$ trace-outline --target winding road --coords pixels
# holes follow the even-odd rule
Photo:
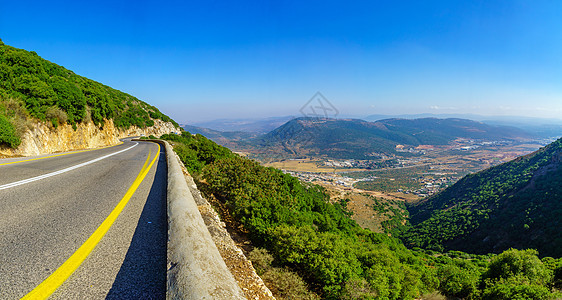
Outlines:
[[[62,153],[30,158],[0,159],[0,299],[44,298],[50,295],[52,299],[164,299],[166,291],[166,249],[167,235],[166,202],[167,172],[164,151],[158,144],[147,142],[135,142],[128,139],[116,146],[91,150]]]

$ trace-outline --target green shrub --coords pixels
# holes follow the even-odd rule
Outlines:
[[[21,141],[19,137],[17,136],[16,131],[13,125],[4,115],[0,115],[0,145],[6,145],[10,147],[11,148],[16,148],[20,145]]]
[[[258,274],[261,275],[271,268],[272,263],[274,259],[274,258],[266,249],[262,248],[255,248],[249,253],[248,258],[252,263],[253,266]]]
[[[347,281],[344,286],[341,294],[341,298],[346,300],[363,299],[374,299],[381,298],[379,292],[372,287],[364,278],[352,278]]]
[[[492,282],[502,280],[507,280],[517,277],[523,284],[535,284],[545,286],[552,280],[552,271],[548,269],[538,257],[538,252],[533,249],[523,250],[509,249],[492,259],[487,270],[482,276],[484,280],[488,280]]]
[[[46,118],[51,121],[54,127],[57,127],[58,124],[64,124],[68,121],[68,117],[66,113],[61,109],[55,106],[52,106],[47,109],[45,113]]]
[[[527,300],[531,299],[536,300],[541,300],[554,299],[548,288],[544,286],[536,285],[530,285],[522,284],[511,282],[506,282],[502,280],[502,281],[495,284],[484,290],[482,297],[482,299],[489,300]]]
[[[213,162],[218,159],[229,157],[233,155],[229,149],[218,145],[201,135],[192,136],[189,132],[182,132],[182,135],[170,134],[163,135],[159,138],[174,142],[174,149],[175,151],[183,162],[187,169],[192,174],[198,174],[204,166]]]
[[[440,282],[439,289],[443,294],[452,297],[456,297],[465,299],[470,298],[475,298],[478,293],[478,285],[480,277],[480,273],[475,268],[465,269],[451,263],[441,266],[438,271],[438,277]]]
[[[284,268],[280,268],[272,266],[274,258],[266,249],[260,248],[255,248],[249,253],[248,258],[264,282],[272,292],[277,299],[319,299],[319,296],[309,291],[308,287],[304,280],[296,273]]]
[[[261,277],[275,296],[279,299],[296,299],[309,300],[320,299],[320,297],[314,293],[309,291],[307,285],[299,275],[287,269],[279,268],[272,268],[264,273]]]
[[[498,255],[492,259],[486,271],[482,276],[482,283],[483,287],[482,296],[483,299],[552,299],[556,296],[550,292],[550,288],[553,284],[553,272],[549,267],[549,260],[545,259],[546,264],[538,258],[538,251],[531,249],[525,250],[509,249]]]

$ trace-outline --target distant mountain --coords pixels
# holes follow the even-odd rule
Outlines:
[[[388,119],[410,119],[431,118],[438,118],[442,119],[453,118],[475,120],[482,120],[483,116],[472,114],[443,114],[423,113],[418,114],[377,114],[369,115],[361,119],[369,121],[376,121]]]
[[[504,126],[494,126],[463,119],[447,119],[427,118],[410,120],[406,119],[388,119],[375,122],[353,119],[321,119],[299,118],[290,121],[254,141],[256,147],[265,148],[297,155],[324,155],[336,158],[366,158],[375,153],[395,153],[395,148],[398,144],[414,146],[423,145],[445,145],[458,138],[490,140],[521,139],[530,138],[531,135],[517,128]]]
[[[446,190],[410,208],[412,227],[402,235],[407,245],[440,250],[453,249],[477,253],[500,252],[509,248],[537,248],[542,255],[562,257],[562,251],[562,179],[562,138],[533,153],[517,159],[465,177]]]
[[[264,134],[282,125],[288,121],[296,117],[290,116],[285,116],[283,117],[274,117],[259,119],[220,119],[211,121],[201,122],[190,124],[194,126],[211,129],[216,131],[229,132],[246,132]]]
[[[492,116],[487,116],[475,114],[443,114],[422,113],[418,114],[391,114],[387,115],[383,114],[374,114],[361,118],[368,121],[374,121],[397,118],[404,119],[434,118],[442,118],[440,119],[454,118],[467,119],[486,123],[491,122],[495,122],[507,124],[530,125],[562,125],[562,119],[519,116],[500,115]]]
[[[437,114],[426,113],[422,114],[412,114],[390,115],[381,115],[383,114],[370,115],[364,118],[366,121],[376,121],[395,118],[406,119],[435,118],[447,119],[448,118],[467,119],[476,121],[491,125],[510,126],[522,129],[539,137],[549,138],[562,136],[562,119],[529,117],[521,116],[487,116],[472,114]]]
[[[229,132],[225,132],[214,130],[207,128],[200,127],[189,125],[180,125],[183,129],[193,134],[200,134],[212,140],[218,144],[231,148],[237,147],[241,144],[244,144],[244,141],[249,140],[256,137],[258,134],[253,133],[238,131]]]
[[[484,120],[481,122],[492,125],[508,126],[512,126],[520,128],[537,136],[537,137],[548,138],[557,138],[562,136],[562,124],[553,122],[549,123],[549,121],[544,119],[535,120],[535,119],[520,120],[520,121],[508,119],[505,120],[501,119],[496,119],[492,120]]]

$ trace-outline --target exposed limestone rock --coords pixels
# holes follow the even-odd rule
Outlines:
[[[106,120],[102,129],[91,122],[78,124],[75,131],[71,125],[64,124],[54,128],[47,123],[41,122],[34,124],[32,128],[23,135],[21,144],[17,149],[5,148],[0,148],[0,156],[32,156],[51,153],[77,150],[93,148],[114,145],[118,143],[120,138],[131,136],[150,135],[159,136],[163,134],[179,131],[172,123],[154,119],[155,125],[144,129],[133,126],[126,130],[116,128],[112,120]]]
[[[119,134],[119,138],[127,137],[132,136],[139,136],[143,135],[147,136],[152,135],[158,137],[164,134],[172,133],[172,132],[176,133],[180,133],[180,130],[174,126],[171,122],[165,122],[161,120],[157,119],[158,120],[154,120],[154,126],[143,129],[133,126],[126,130],[118,130]]]

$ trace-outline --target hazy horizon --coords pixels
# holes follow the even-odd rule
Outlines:
[[[326,1],[298,2],[251,1],[243,4],[215,2],[145,1],[126,2],[100,1],[93,3],[54,1],[33,3],[13,1],[4,3],[0,15],[0,37],[6,44],[32,51],[79,74],[133,95],[157,107],[180,123],[191,123],[218,119],[298,115],[301,108],[316,92],[321,92],[338,110],[340,115],[453,114],[505,115],[550,118],[557,118],[562,112],[562,36],[561,1],[488,1],[466,2],[435,1],[390,3],[363,1],[344,3]]]
[[[562,118],[536,117],[509,115],[492,115],[470,114],[464,114],[460,113],[456,114],[416,113],[410,114],[381,114],[359,115],[342,115],[340,114],[333,118],[342,119],[361,119],[366,120],[371,118],[368,117],[378,116],[392,118],[399,117],[416,118],[423,117],[448,118],[464,118],[478,121],[480,120],[493,121],[510,120],[535,121],[537,122],[544,121],[544,124],[554,123],[558,124],[562,124]],[[304,117],[304,115],[293,114],[291,115],[270,115],[261,117],[249,116],[251,117],[214,118],[197,121],[190,121],[179,124],[196,125],[220,121],[240,121],[244,120],[249,121],[257,121]]]

